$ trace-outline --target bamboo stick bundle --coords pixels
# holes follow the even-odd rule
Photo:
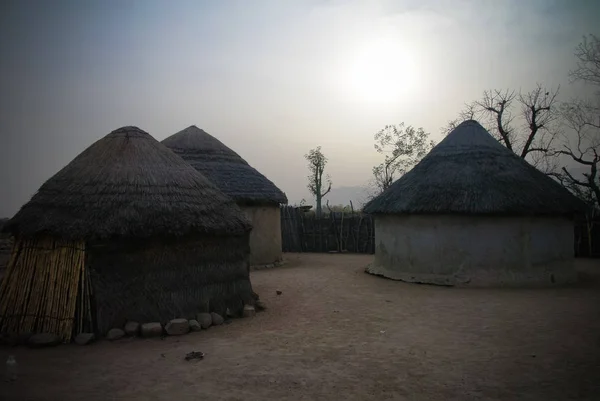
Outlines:
[[[0,288],[0,331],[9,332],[50,332],[60,335],[65,341],[69,341],[72,335],[74,321],[78,321],[78,330],[83,330],[85,319],[92,326],[90,295],[86,288],[90,288],[84,266],[84,242],[63,241],[50,238],[25,239],[16,239],[12,251],[5,277]],[[79,318],[75,320],[76,308],[80,309]],[[77,304],[79,292],[81,292],[79,308]]]
[[[59,278],[57,282],[57,287],[59,290],[59,301],[54,307],[52,312],[56,317],[57,325],[55,331],[57,333],[62,337],[64,341],[67,341],[63,334],[66,326],[69,324],[68,320],[69,318],[66,305],[70,302],[71,294],[69,293],[70,283],[72,279],[72,270],[76,268],[73,264],[74,262],[74,257],[73,250],[70,246],[71,242],[60,243],[63,254],[63,256],[57,266],[57,270],[59,273]]]
[[[12,276],[12,285],[7,296],[7,307],[5,311],[7,317],[7,321],[4,325],[3,329],[9,332],[13,332],[15,327],[18,323],[18,318],[15,314],[18,309],[19,295],[22,295],[19,290],[19,283],[26,282],[28,272],[22,268],[22,262],[23,258],[19,257],[15,262],[14,267],[14,273]],[[31,252],[28,248],[28,243],[24,241],[23,244],[23,254],[26,259]]]
[[[58,308],[61,319],[57,333],[60,334],[64,341],[68,341],[63,334],[69,326],[68,315],[69,307],[68,307],[71,297],[69,293],[69,284],[72,279],[72,270],[75,269],[75,255],[74,250],[70,247],[65,247],[65,255],[60,265],[65,268],[61,284],[61,300]]]
[[[61,283],[62,291],[64,294],[64,302],[61,303],[60,308],[61,323],[59,332],[64,341],[66,342],[70,341],[73,327],[73,313],[71,313],[71,304],[76,304],[76,291],[79,284],[79,278],[76,272],[80,268],[77,263],[77,253],[75,248],[69,247],[68,252],[68,257],[64,264],[64,276]],[[75,293],[73,293],[73,286],[75,286]]]
[[[24,281],[17,281],[17,286],[21,282],[19,291],[23,293],[25,300],[23,304],[16,307],[23,312],[24,315],[18,328],[24,332],[32,332],[36,322],[36,317],[30,313],[30,308],[32,300],[29,296],[31,289],[35,284],[37,276],[37,270],[36,263],[33,252],[31,251],[26,254],[26,258],[22,258],[20,261],[20,269],[27,275]]]
[[[37,331],[39,324],[40,309],[42,308],[42,297],[37,295],[45,291],[46,277],[45,265],[44,260],[40,260],[42,257],[40,250],[34,248],[34,242],[29,240],[28,253],[21,261],[21,269],[29,273],[30,287],[27,295],[29,299],[28,304],[21,307],[25,314],[32,318],[29,327],[21,328],[23,330]]]
[[[43,242],[44,247],[42,252],[43,260],[38,266],[45,272],[46,280],[46,291],[41,304],[41,331],[46,332],[52,332],[52,325],[51,312],[52,302],[54,298],[56,275],[57,273],[54,268],[52,261],[54,254],[50,251],[48,251],[46,241]]]
[[[61,283],[64,278],[64,272],[62,268],[63,264],[69,264],[69,256],[70,250],[64,246],[63,246],[62,242],[57,244],[57,256],[54,268],[58,273],[59,278],[57,284],[57,293],[53,300],[52,311],[54,318],[54,322],[53,333],[59,333],[61,329],[62,324],[60,320],[62,316],[59,312],[66,299],[67,294],[65,294],[64,287]]]
[[[76,310],[77,293],[79,285],[79,278],[84,266],[84,252],[80,250],[80,243],[75,243],[73,252],[75,259],[73,265],[73,269],[69,269],[72,273],[70,283],[70,289],[69,293],[71,296],[69,300],[68,313],[65,320],[68,324],[65,325],[63,333],[63,339],[68,342],[71,339],[74,319]]]
[[[54,241],[48,237],[39,241],[36,247],[36,252],[39,256],[38,260],[30,265],[35,267],[34,285],[28,295],[30,299],[26,314],[31,317],[29,325],[22,325],[21,330],[41,332],[53,332],[51,323],[53,318],[49,313],[49,309],[54,301],[53,293],[55,292],[54,285],[54,277],[55,258]]]
[[[74,257],[72,249],[71,249],[66,246],[64,248],[64,255],[57,267],[61,272],[60,285],[61,290],[60,293],[60,301],[57,307],[57,318],[59,316],[57,332],[65,342],[66,340],[63,334],[66,326],[68,326],[68,322],[64,318],[67,314],[68,304],[70,299],[70,295],[68,292],[68,284],[71,279],[71,270],[73,269]]]
[[[47,317],[48,300],[51,299],[52,287],[52,276],[53,272],[49,260],[49,254],[47,248],[47,242],[44,240],[40,241],[37,251],[39,258],[36,264],[36,270],[40,273],[36,275],[36,282],[40,282],[37,288],[41,291],[41,295],[37,297],[37,310],[35,315],[37,331],[46,332],[48,331],[46,327],[48,315]]]
[[[24,253],[23,257],[19,257],[15,265],[16,273],[17,273],[12,281],[12,290],[8,302],[11,304],[6,312],[9,317],[8,323],[5,327],[8,332],[19,332],[21,320],[25,306],[28,300],[27,293],[24,292],[21,287],[23,283],[30,284],[34,273],[31,268],[28,267],[29,260],[36,260],[36,254],[31,248],[31,241],[25,241],[23,245],[24,247]]]
[[[62,265],[63,265],[65,258],[67,249],[63,245],[62,241],[54,240],[51,268],[54,279],[51,283],[53,286],[54,293],[50,297],[46,305],[49,305],[49,309],[47,310],[46,315],[49,316],[45,330],[56,334],[60,328],[60,317],[57,313],[57,310],[60,306],[64,294],[62,288],[61,284],[63,273]]]

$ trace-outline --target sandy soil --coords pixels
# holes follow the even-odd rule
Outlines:
[[[545,400],[600,400],[600,261],[579,261],[580,269],[586,272],[587,284],[565,289],[523,290],[456,289],[401,283],[365,274],[362,269],[372,258],[364,255],[288,254],[286,267],[251,273],[255,289],[270,308],[252,319],[234,320],[231,324],[176,338],[146,340],[128,339],[114,343],[100,342],[87,347],[63,346],[51,349],[0,348],[1,362],[11,353],[17,357],[20,377],[16,383],[0,383],[0,398],[8,400],[307,400]],[[186,362],[183,358],[189,351],[204,351],[205,360]]]

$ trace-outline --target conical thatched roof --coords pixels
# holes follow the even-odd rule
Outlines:
[[[287,196],[272,182],[251,166],[235,152],[217,139],[196,126],[193,125],[163,140],[162,143],[171,149],[218,186],[223,192],[233,198],[236,202],[260,204],[272,204],[287,203]]]
[[[112,132],[90,146],[44,184],[32,198],[3,228],[19,235],[31,235],[46,233],[69,239],[92,239],[112,237],[145,237],[157,235],[171,235],[176,236],[194,232],[212,234],[240,234],[251,229],[250,225],[237,205],[188,164],[147,133],[136,127],[123,127]]]
[[[476,121],[470,120],[462,123],[456,128],[410,171],[396,181],[387,190],[367,204],[364,209],[366,213],[413,214],[515,214],[519,215],[548,214],[571,214],[581,209],[582,203],[559,184],[516,155],[498,142]]]

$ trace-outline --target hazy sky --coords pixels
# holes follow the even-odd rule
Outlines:
[[[562,98],[577,95],[577,88],[569,85],[567,75],[574,64],[573,51],[585,33],[599,33],[600,2],[592,0],[528,0],[336,1],[332,0],[176,1],[4,1],[0,2],[0,161],[0,216],[12,216],[46,180],[96,140],[122,125],[136,125],[160,140],[194,123],[223,141],[284,190],[292,203],[307,197],[305,152],[319,144],[330,160],[328,168],[336,187],[365,185],[370,178],[372,167],[382,159],[373,149],[373,134],[387,124],[405,123],[423,127],[439,140],[441,127],[456,116],[465,102],[477,99],[486,88],[531,88],[538,82],[551,86],[562,85]]]

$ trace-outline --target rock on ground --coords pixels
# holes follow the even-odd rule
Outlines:
[[[109,330],[106,336],[106,338],[110,341],[114,341],[120,339],[125,336],[125,332],[121,329],[117,328],[112,328],[114,329]]]
[[[255,309],[258,311],[266,310],[266,306],[263,301],[259,300],[258,299],[255,303]]]
[[[190,320],[189,321],[189,326],[191,331],[194,332],[200,331],[202,328],[202,327],[198,321],[194,319]]]
[[[200,324],[202,329],[206,329],[210,327],[212,324],[212,318],[211,314],[207,313],[200,313],[198,314],[197,315],[197,320]]]
[[[41,347],[56,346],[62,342],[60,336],[50,333],[39,333],[33,335],[29,338],[28,343],[31,347]]]
[[[166,331],[168,335],[181,335],[189,333],[190,327],[189,323],[187,319],[177,318],[179,319],[174,319],[167,323],[165,327],[165,331]]]
[[[214,325],[219,325],[223,324],[224,320],[224,318],[220,315],[214,312],[211,313],[212,323]]]
[[[163,332],[163,328],[160,322],[152,322],[150,323],[145,323],[141,325],[141,335],[144,337],[156,337],[161,336]]]
[[[252,317],[256,315],[256,312],[254,307],[250,305],[244,305],[243,313],[243,317]]]
[[[139,335],[140,327],[140,323],[133,321],[128,321],[125,325],[124,329],[125,333],[129,336],[135,336]]]
[[[76,336],[74,340],[77,345],[85,345],[89,344],[95,340],[95,334],[93,333],[81,333]]]

